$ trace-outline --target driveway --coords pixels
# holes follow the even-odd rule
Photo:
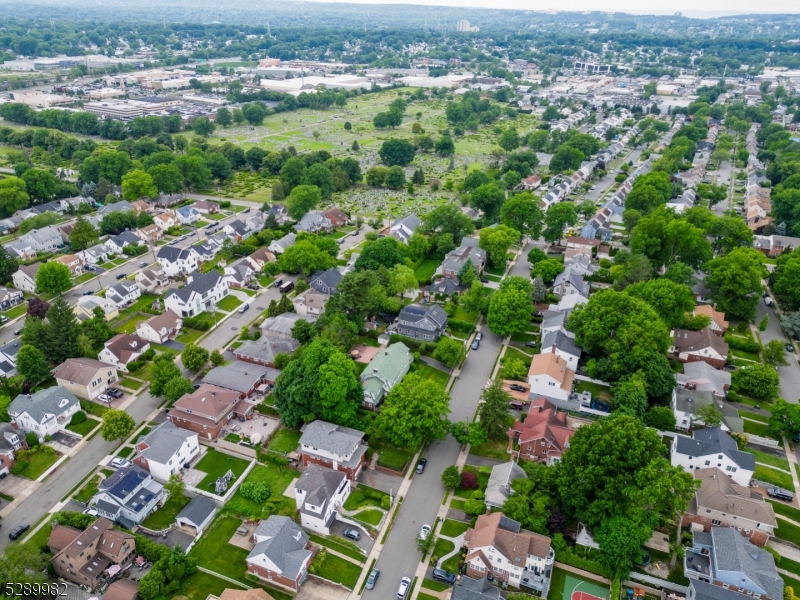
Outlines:
[[[335,535],[359,546],[365,553],[364,557],[368,556],[373,546],[374,542],[362,527],[357,527],[348,523],[336,520],[331,526],[330,529],[331,535]],[[343,534],[345,529],[354,529],[354,528],[359,530],[361,534],[360,538],[357,542],[348,538],[344,538]]]
[[[386,493],[396,493],[404,479],[401,475],[395,475],[379,471],[376,469],[363,469],[358,478],[359,483]]]
[[[6,477],[0,480],[0,492],[14,498],[18,497],[37,484],[31,480],[20,476],[14,475],[9,473]]]
[[[295,600],[347,600],[351,592],[346,589],[334,586],[327,585],[317,581],[309,577],[301,587],[299,591],[294,597]]]
[[[157,543],[165,545],[170,548],[171,548],[177,545],[186,550],[195,538],[195,537],[182,530],[176,529],[169,531],[166,535],[156,536],[150,534],[139,528],[136,533],[145,537]]]
[[[65,431],[60,431],[55,433],[52,437],[53,441],[59,444],[68,448],[72,448],[80,442],[82,438],[76,436],[69,433]]]

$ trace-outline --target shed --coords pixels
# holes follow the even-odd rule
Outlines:
[[[217,510],[216,504],[211,500],[203,496],[199,496],[192,499],[187,506],[183,508],[177,516],[176,521],[179,526],[187,528],[194,531],[199,536],[211,522]]]

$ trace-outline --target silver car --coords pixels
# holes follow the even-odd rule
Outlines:
[[[366,586],[365,586],[368,591],[373,589],[378,578],[380,574],[379,569],[373,568],[370,573],[366,582]]]

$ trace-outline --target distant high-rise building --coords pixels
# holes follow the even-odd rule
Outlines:
[[[468,20],[462,18],[457,24],[457,32],[478,32],[480,27],[476,26],[472,26]]]

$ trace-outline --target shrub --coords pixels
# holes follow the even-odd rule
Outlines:
[[[247,499],[260,504],[266,501],[270,496],[270,488],[268,484],[261,482],[244,482],[240,488],[240,492],[243,497]]]
[[[469,489],[476,490],[479,486],[479,481],[476,474],[470,471],[464,471],[461,475],[461,483],[460,487],[464,489]]]
[[[230,208],[231,206],[231,202],[226,200],[219,203],[220,208]]]
[[[155,349],[151,348],[150,348],[145,352],[144,352],[140,358],[140,360],[150,361],[154,358],[156,353]]]
[[[142,363],[137,360],[132,360],[134,361],[130,361],[127,365],[127,371],[130,373],[134,373],[142,368]]]
[[[381,503],[381,508],[385,510],[389,510],[391,506],[391,501],[390,496],[386,495],[385,495],[381,497],[380,505]]]
[[[183,320],[183,324],[188,327],[194,329],[201,331],[206,331],[210,329],[211,325],[209,322],[203,320],[196,317],[185,317]]]
[[[747,339],[743,339],[737,336],[725,335],[724,338],[729,347],[742,351],[753,353],[759,353],[762,348],[760,344],[754,340],[749,338]]]
[[[87,419],[86,414],[82,411],[78,411],[72,415],[72,419],[71,417],[70,425],[76,425],[85,422]]]

